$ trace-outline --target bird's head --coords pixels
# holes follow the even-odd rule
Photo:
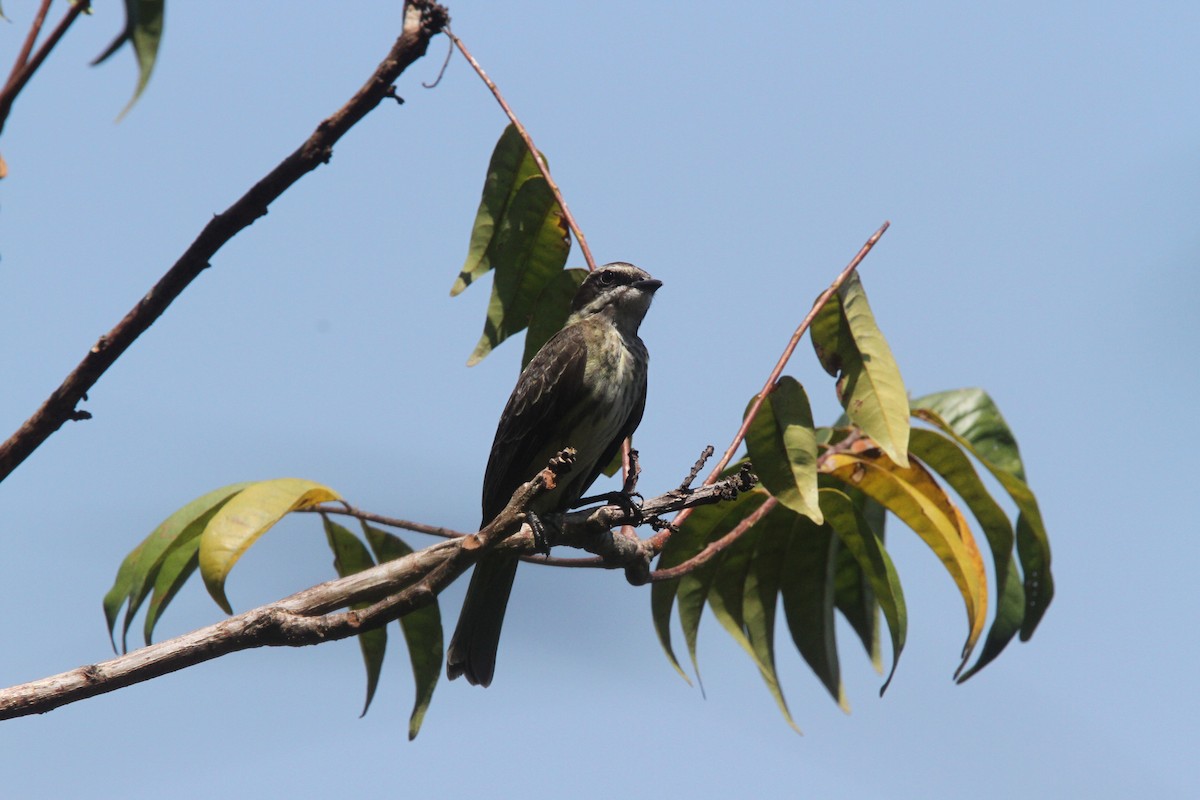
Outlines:
[[[595,315],[607,315],[620,327],[635,332],[646,313],[656,290],[661,287],[662,282],[653,278],[645,271],[631,264],[620,262],[614,262],[603,266],[589,273],[579,288],[572,302],[571,311],[567,325]]]

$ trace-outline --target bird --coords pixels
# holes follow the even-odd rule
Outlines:
[[[577,290],[564,326],[540,348],[523,370],[500,417],[483,481],[481,529],[503,510],[518,487],[533,478],[560,451],[570,446],[577,451],[573,469],[559,479],[555,488],[538,496],[528,510],[536,527],[537,516],[564,512],[578,504],[584,493],[620,451],[623,441],[634,433],[642,418],[646,399],[648,352],[637,331],[662,283],[643,270],[626,262],[613,262],[589,272]],[[488,553],[476,564],[447,654],[447,674],[451,680],[463,675],[470,684],[487,687],[492,681],[502,625],[519,558],[509,553]]]

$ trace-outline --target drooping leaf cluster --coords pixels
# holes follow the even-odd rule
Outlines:
[[[233,484],[205,494],[170,515],[125,558],[102,604],[113,641],[121,609],[125,609],[121,630],[121,649],[126,649],[128,632],[136,614],[149,597],[143,628],[144,641],[149,644],[162,613],[188,578],[198,571],[213,600],[227,613],[233,613],[223,588],[229,572],[248,548],[287,514],[341,499],[334,489],[307,480],[286,478]],[[441,671],[443,646],[440,612],[436,602],[407,614],[400,622],[407,645],[416,685],[416,699],[410,719],[409,738],[416,736]],[[338,576],[345,576],[413,552],[410,547],[394,535],[362,523],[363,539],[323,515],[324,527]],[[363,713],[368,709],[378,682],[387,643],[387,629],[379,628],[358,635],[367,676],[367,690]]]
[[[450,292],[453,297],[490,270],[495,274],[483,333],[467,364],[477,364],[504,340],[528,327],[523,366],[565,322],[571,298],[587,273],[581,269],[564,270],[570,246],[569,230],[554,194],[515,127],[510,124],[500,137],[491,158],[464,265]]]
[[[876,669],[882,668],[878,619],[886,621],[892,647],[892,668],[882,689],[890,683],[905,642],[907,615],[899,576],[884,546],[884,512],[889,512],[930,546],[954,582],[964,602],[968,630],[956,676],[962,682],[996,658],[1017,633],[1028,640],[1053,596],[1049,544],[1034,495],[1027,485],[1015,439],[991,398],[981,388],[942,392],[910,402],[891,352],[874,319],[860,280],[852,275],[818,312],[810,331],[817,359],[836,380],[836,393],[846,413],[835,427],[814,428],[805,390],[792,377],[782,376],[764,397],[753,399],[747,412],[759,407],[747,430],[746,447],[763,485],[737,503],[696,510],[670,539],[661,556],[660,569],[698,561],[701,568],[654,584],[651,614],[669,661],[682,672],[671,641],[671,611],[676,608],[693,667],[698,671],[696,644],[702,609],[709,606],[720,623],[751,656],[788,721],[794,725],[779,685],[773,651],[775,611],[781,605],[795,648],[838,703],[846,708],[835,638],[835,612],[840,612],[861,640]],[[987,622],[990,596],[987,567],[972,528],[952,495],[962,500],[984,534],[996,584],[991,626],[978,659],[966,669]],[[980,477],[975,465],[982,466],[1008,495],[1018,512],[1015,527]],[[928,427],[911,427],[913,417]]]
[[[880,618],[886,625],[893,661],[881,693],[893,678],[906,640],[907,612],[899,573],[885,546],[885,521],[888,512],[925,542],[944,566],[963,599],[968,627],[956,676],[963,682],[997,657],[1014,637],[1029,639],[1053,597],[1049,543],[1034,494],[1028,485],[1015,438],[992,400],[981,388],[934,393],[911,402],[891,352],[877,324],[860,280],[852,275],[820,309],[809,331],[817,358],[833,378],[845,415],[832,426],[816,428],[804,386],[786,374],[747,406],[746,450],[762,485],[730,502],[695,508],[663,548],[651,597],[652,620],[670,663],[687,679],[672,646],[671,621],[676,610],[692,666],[698,676],[697,635],[705,607],[748,653],[789,723],[794,726],[776,671],[775,627],[780,609],[792,644],[838,704],[847,709],[834,624],[839,613],[849,624],[877,670],[882,671]],[[507,337],[528,326],[524,362],[562,325],[583,270],[563,270],[570,242],[559,210],[522,141],[510,125],[493,153],[465,264],[451,293],[456,294],[490,269],[496,271],[484,333],[470,362],[476,362]],[[285,479],[227,486],[198,498],[169,517],[126,558],[103,604],[111,633],[124,607],[121,641],[148,596],[144,633],[148,642],[160,614],[189,576],[198,570],[213,599],[228,612],[224,580],[244,551],[287,513],[339,498],[331,489],[305,480]],[[441,672],[443,633],[436,603],[401,619],[417,686],[408,735],[416,735]],[[398,537],[363,523],[361,538],[322,514],[337,573],[345,576],[412,551]],[[375,692],[388,639],[384,628],[359,635],[367,677],[365,712]],[[1015,523],[993,497],[981,471],[1003,490],[1017,510]],[[985,558],[959,500],[983,533],[996,589],[990,589]],[[966,667],[991,618],[980,654]]]

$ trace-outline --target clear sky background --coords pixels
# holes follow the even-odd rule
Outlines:
[[[405,742],[412,679],[402,649],[390,652],[374,708],[360,721],[364,677],[355,643],[244,653],[0,728],[0,773],[4,797],[474,796],[479,797],[1199,797],[1198,730],[1194,419],[1197,394],[1200,6],[1195,3],[490,3],[451,2],[454,27],[497,80],[544,149],[599,261],[631,260],[665,281],[642,331],[653,356],[649,404],[638,438],[647,493],[675,486],[705,443],[723,446],[809,303],[885,218],[893,223],[861,274],[912,393],[984,385],[1014,428],[1052,539],[1058,594],[1038,632],[962,687],[950,680],[966,626],[954,584],[915,536],[896,524],[889,541],[909,601],[910,642],[888,695],[847,629],[838,631],[851,715],[842,714],[782,637],[780,674],[803,738],[785,725],[751,662],[710,618],[700,631],[706,695],[682,682],[661,654],[650,622],[648,589],[628,587],[621,574],[522,568],[491,689],[442,682],[418,740]],[[99,603],[122,557],[169,512],[210,489],[238,480],[300,475],[333,485],[359,507],[463,529],[477,523],[479,486],[496,420],[518,371],[519,341],[467,370],[487,302],[487,283],[450,299],[502,113],[460,57],[430,91],[448,42],[442,37],[397,86],[405,105],[384,104],[337,145],[332,162],[308,176],[230,246],[90,394],[91,422],[68,424],[1,486],[0,685],[18,684],[111,655]],[[0,185],[0,437],[12,432],[179,255],[213,213],[226,208],[360,87],[399,33],[399,3],[170,3],[158,68],[142,101],[115,125],[135,82],[132,54],[87,68],[123,23],[119,3],[106,2],[78,24],[18,101],[0,143],[11,173]],[[331,577],[331,559],[315,518],[274,529],[234,570],[227,589],[239,612]],[[185,588],[159,628],[163,639],[222,618],[198,583]],[[835,418],[834,390],[805,343],[788,371],[807,385],[821,422]],[[0,62],[11,63],[34,4],[6,1]],[[464,587],[442,596],[443,621],[452,626]]]

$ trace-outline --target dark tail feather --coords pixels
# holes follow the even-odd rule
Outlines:
[[[492,680],[498,644],[506,608],[519,560],[512,556],[495,554],[484,557],[475,567],[456,629],[447,652],[447,674],[451,680],[463,674],[469,683],[487,687]]]

